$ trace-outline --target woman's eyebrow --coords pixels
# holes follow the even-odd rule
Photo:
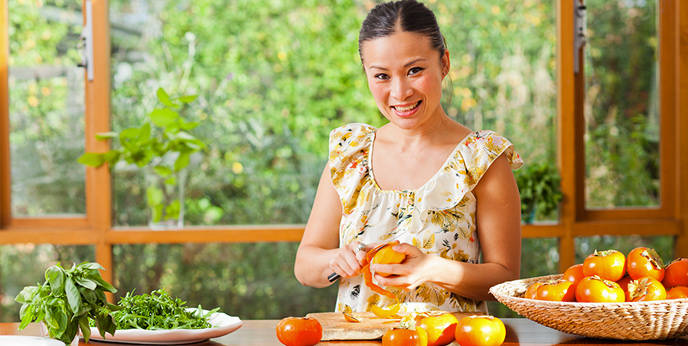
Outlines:
[[[417,58],[405,64],[404,67],[407,67],[417,63],[417,62],[422,61],[427,59],[424,58]],[[388,70],[387,68],[379,66],[373,65],[370,66],[371,69]]]

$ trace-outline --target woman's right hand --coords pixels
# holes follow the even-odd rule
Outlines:
[[[330,259],[329,266],[332,272],[339,274],[343,278],[349,278],[358,275],[363,266],[364,259],[368,248],[357,241],[353,241],[345,246],[335,250],[336,252],[335,256]]]

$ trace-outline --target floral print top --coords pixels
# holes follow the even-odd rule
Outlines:
[[[479,263],[480,250],[475,221],[476,199],[472,190],[496,158],[504,154],[513,169],[520,167],[523,163],[509,141],[491,131],[472,132],[460,141],[438,172],[421,187],[415,190],[383,190],[377,185],[370,167],[372,149],[376,128],[366,124],[353,123],[334,129],[330,134],[328,163],[333,184],[342,202],[342,214],[339,231],[340,247],[357,240],[365,245],[394,240],[412,244],[428,254],[435,254],[448,259],[473,263]],[[475,312],[487,312],[486,305],[460,296],[432,283],[426,283],[411,291],[386,286],[402,302],[400,313],[435,310]],[[391,298],[375,293],[366,286],[362,274],[355,277],[340,280],[336,311],[343,311],[346,305],[354,311],[369,311],[372,304],[384,307],[395,303]]]

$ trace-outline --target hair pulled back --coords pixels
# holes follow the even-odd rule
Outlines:
[[[432,47],[440,52],[440,57],[444,54],[446,47],[444,39],[441,33],[435,17],[434,13],[423,4],[413,0],[402,0],[383,3],[375,6],[368,14],[362,24],[359,34],[358,46],[359,54],[362,61],[361,47],[364,42],[376,38],[388,36],[394,33],[397,28],[397,22],[402,31],[420,33],[430,38]]]

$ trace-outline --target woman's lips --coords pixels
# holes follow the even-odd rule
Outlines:
[[[416,113],[419,108],[419,107],[422,102],[422,100],[414,104],[410,104],[402,106],[391,106],[391,107],[396,115],[400,117],[409,117]]]

